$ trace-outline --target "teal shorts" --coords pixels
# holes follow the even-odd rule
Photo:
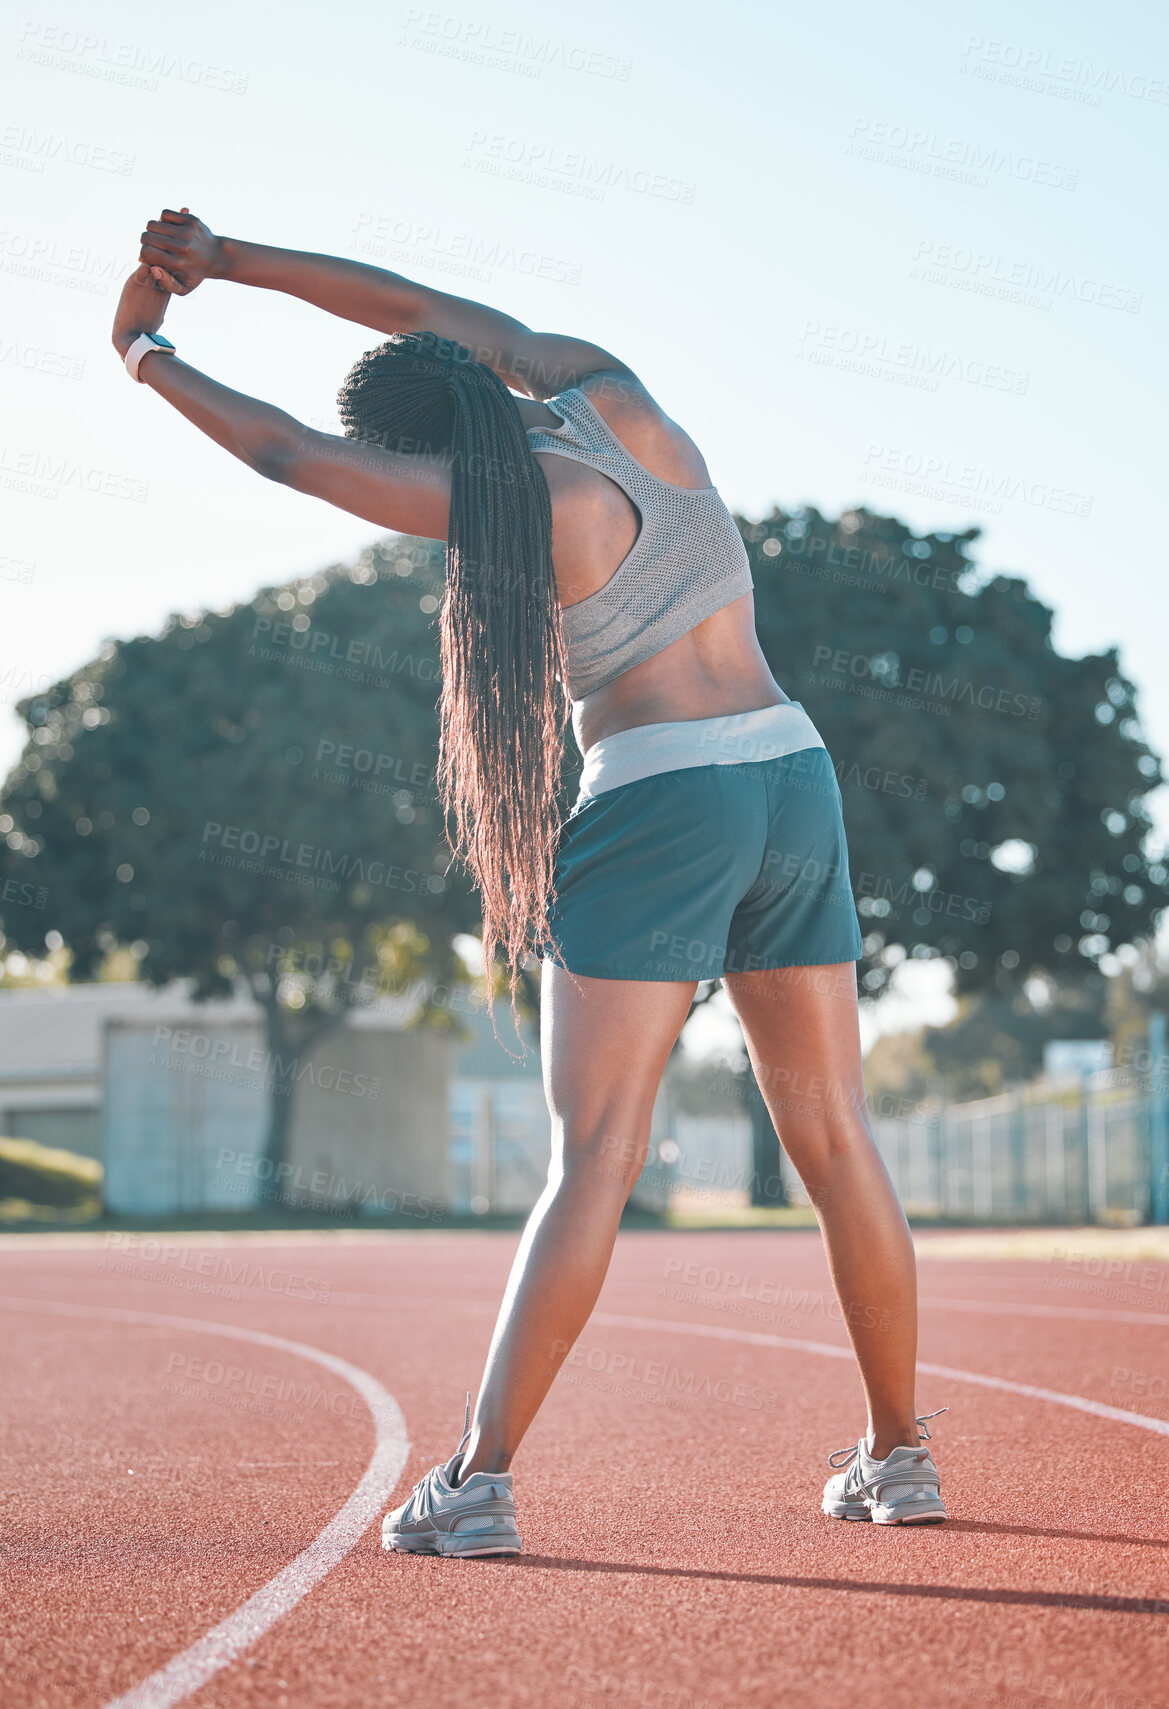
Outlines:
[[[835,965],[859,959],[863,945],[850,880],[840,789],[829,755],[819,746],[762,760],[690,766],[637,779],[582,800],[562,824],[555,867],[555,897],[549,912],[552,941],[569,971],[588,977],[651,981],[708,981],[725,973],[795,966]],[[545,959],[556,959],[548,942],[541,947]]]

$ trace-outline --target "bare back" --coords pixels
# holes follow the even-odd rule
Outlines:
[[[753,599],[749,592],[713,614],[671,645],[575,703],[572,720],[582,751],[604,737],[639,724],[719,716],[787,701],[767,666],[755,632]],[[566,608],[587,598],[607,583],[635,545],[639,530],[638,511],[622,489],[600,471],[568,458],[536,452],[549,486],[553,516],[553,561],[561,603]],[[644,388],[624,374],[593,373],[579,387],[631,455],[655,476],[678,486],[700,489],[711,484],[705,460],[691,438],[661,410]],[[526,428],[555,425],[555,409],[534,399],[515,399]]]

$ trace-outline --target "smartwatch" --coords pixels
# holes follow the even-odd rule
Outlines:
[[[125,358],[125,367],[130,377],[142,383],[139,368],[143,356],[149,351],[157,349],[172,355],[176,353],[174,344],[157,333],[144,332],[139,334],[129,348]]]

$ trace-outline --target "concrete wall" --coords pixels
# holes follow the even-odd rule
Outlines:
[[[371,1214],[403,1211],[424,1221],[438,1214],[447,1199],[450,1041],[434,1034],[340,1027],[295,1061],[287,1167],[274,1175],[264,1159],[273,1071],[261,1022],[198,1020],[187,1026],[111,1020],[105,1030],[101,1156],[106,1170],[105,1198],[110,1210],[127,1215],[160,1215],[201,1210],[228,1211],[310,1204],[345,1215],[355,1206]]]
[[[107,1209],[120,1214],[150,1216],[202,1210],[239,1210],[249,1208],[254,1188],[227,1175],[217,1164],[221,1152],[257,1152],[262,1146],[267,1100],[263,1076],[248,1067],[263,1050],[263,1030],[258,1023],[228,1023],[183,1029],[111,1019],[105,1028],[101,1155],[105,1170],[104,1196]]]
[[[292,1172],[287,1185],[293,1200],[340,1211],[348,1204],[364,1208],[368,1214],[401,1213],[424,1222],[437,1215],[448,1199],[449,1100],[451,1048],[449,1040],[435,1033],[346,1028],[329,1033],[300,1069],[293,1106],[289,1156]]]

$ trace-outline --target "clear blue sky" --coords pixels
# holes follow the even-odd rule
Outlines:
[[[10,702],[88,659],[106,636],[153,632],[170,612],[247,600],[258,586],[346,558],[378,533],[367,524],[257,478],[124,375],[107,338],[115,300],[146,219],[183,202],[225,234],[364,258],[507,309],[535,326],[589,335],[627,359],[703,448],[725,499],[747,513],[812,501],[830,514],[854,502],[894,511],[920,530],[984,523],[983,563],[1025,575],[1057,613],[1057,645],[1070,654],[1118,644],[1154,747],[1169,752],[1169,592],[1158,568],[1163,461],[1165,231],[1162,176],[1169,125],[1169,25],[1150,8],[1037,5],[776,8],[759,0],[590,7],[462,0],[443,7],[222,3],[187,10],[58,1],[11,11],[0,38],[5,97],[0,151],[4,526],[0,549],[0,766],[16,757],[20,732]],[[279,296],[211,282],[172,309],[166,329],[188,360],[323,427],[345,370],[378,336]]]

